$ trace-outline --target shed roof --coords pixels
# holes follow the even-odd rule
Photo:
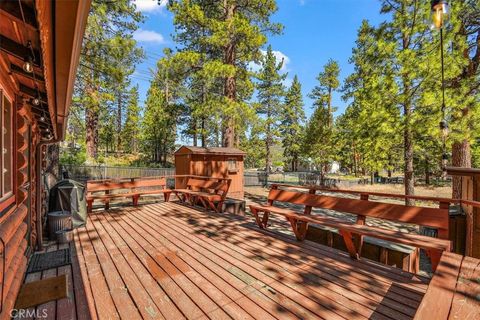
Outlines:
[[[231,155],[246,155],[246,152],[236,148],[216,147],[204,147],[186,146],[182,146],[174,153],[176,154],[180,153],[195,154],[210,154]]]

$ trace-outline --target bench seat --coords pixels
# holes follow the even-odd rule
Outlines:
[[[102,200],[105,205],[105,209],[109,208],[109,199],[126,198],[132,198],[133,205],[136,206],[140,197],[146,195],[156,195],[163,194],[166,202],[168,201],[172,190],[166,188],[166,179],[163,177],[154,178],[136,178],[116,180],[87,181],[87,194],[86,198],[87,202],[87,212],[91,212],[93,207],[93,202],[96,200]],[[122,191],[124,192],[112,193],[116,191]]]
[[[206,210],[211,209],[217,212],[221,211],[225,199],[230,185],[231,179],[217,178],[207,178],[189,177],[186,183],[186,188],[181,188],[172,190],[180,200],[184,202],[188,201],[194,206],[198,201],[204,206]]]
[[[291,210],[272,206],[255,205],[251,205],[250,208],[257,212],[261,211],[265,211],[278,214],[285,216],[287,220],[292,219],[303,222],[314,223],[333,228],[338,229],[340,233],[345,232],[353,233],[403,244],[424,249],[431,249],[445,251],[451,251],[451,241],[442,239],[434,238],[422,235],[408,233],[372,226],[355,224],[337,218],[314,215],[308,215]],[[262,229],[266,227],[260,220]]]
[[[448,213],[448,208],[438,208],[420,207],[370,201],[364,196],[359,199],[342,198],[318,194],[315,194],[316,190],[312,188],[308,193],[290,190],[280,189],[274,184],[269,192],[267,204],[250,204],[250,210],[260,228],[267,228],[270,214],[278,214],[284,216],[290,224],[297,240],[304,241],[309,223],[320,225],[338,230],[351,257],[356,259],[360,257],[364,237],[369,237],[419,248],[425,249],[432,262],[432,270],[436,269],[442,252],[452,250],[452,244],[448,237],[449,220]],[[367,217],[417,225],[437,229],[438,238],[392,230],[385,228],[366,225]],[[356,215],[356,222],[351,222],[333,217],[311,215],[312,208],[318,208]],[[275,202],[287,203],[303,207],[303,212],[276,206]],[[262,218],[258,213],[263,213]]]

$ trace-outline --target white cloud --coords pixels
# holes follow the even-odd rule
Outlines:
[[[161,44],[166,42],[164,38],[161,34],[154,31],[148,30],[139,29],[134,32],[133,37],[133,38],[139,42],[146,42],[157,43]]]
[[[136,9],[137,11],[146,12],[154,12],[161,11],[163,7],[167,6],[167,0],[130,0],[136,5]]]
[[[290,62],[290,58],[286,55],[280,51],[274,50],[272,52],[276,59],[277,63],[280,63],[283,58],[283,63],[282,67],[280,71],[283,72],[289,72],[288,65]],[[247,66],[249,67],[251,71],[256,72],[260,71],[261,66],[258,64],[252,62]],[[261,50],[262,55],[265,56],[267,52],[265,50]]]
[[[299,0],[299,2],[301,6],[305,5],[306,1],[307,0]]]
[[[290,87],[292,85],[293,81],[293,79],[292,78],[288,78],[288,77],[283,81],[283,85],[286,87]]]
[[[276,60],[278,63],[282,61],[283,58],[283,64],[281,70],[283,72],[289,71],[287,66],[290,62],[290,58],[286,55],[280,51],[278,51],[274,50],[273,52],[272,50],[274,57],[275,55]],[[266,51],[262,51],[262,54],[265,55],[266,53]]]

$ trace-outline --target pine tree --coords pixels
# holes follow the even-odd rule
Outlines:
[[[390,175],[396,164],[400,162],[399,153],[402,149],[401,144],[401,136],[400,115],[394,98],[398,95],[393,71],[389,62],[390,55],[379,48],[378,35],[383,30],[378,30],[369,25],[367,21],[363,21],[358,33],[356,44],[350,61],[354,66],[354,73],[348,76],[342,89],[344,94],[343,99],[350,102],[344,116],[337,121],[337,138],[339,147],[342,152],[348,154],[346,162],[350,164],[356,176],[360,168],[371,175],[373,181],[374,174],[382,170],[387,170]],[[346,152],[350,145],[352,151]]]
[[[445,76],[447,119],[450,127],[449,142],[452,152],[451,165],[459,167],[472,167],[472,154],[471,145],[475,143],[477,138],[480,134],[480,105],[479,101],[480,87],[480,2],[476,0],[462,0],[460,1],[450,1],[450,17],[446,23],[444,32]],[[434,66],[435,84],[431,84],[435,94],[431,102],[440,105],[440,90],[441,86],[439,57],[440,53],[440,36],[435,30],[432,43],[436,46],[432,59],[436,59]],[[461,178],[454,176],[452,186],[452,198],[461,198]]]
[[[330,125],[331,118],[327,108],[324,106],[318,106],[315,110],[308,122],[306,129],[305,140],[304,139],[303,151],[310,159],[320,172],[321,178],[321,183],[323,183],[325,176],[332,161],[335,161],[335,151],[333,141],[333,129]]]
[[[265,152],[265,143],[263,138],[263,134],[264,130],[262,122],[258,119],[250,123],[249,130],[241,137],[240,142],[240,149],[248,151],[248,155],[245,159],[245,168],[260,168],[264,166],[266,157]]]
[[[282,139],[282,143],[284,150],[284,156],[291,165],[291,171],[297,171],[299,159],[301,151],[301,142],[303,139],[303,122],[305,121],[304,104],[301,89],[301,85],[298,79],[297,75],[295,75],[292,83],[286,94],[284,105],[281,114],[281,120],[280,131]]]
[[[282,108],[282,98],[284,95],[284,87],[282,82],[284,81],[287,75],[279,73],[283,65],[283,61],[277,62],[271,46],[269,45],[262,62],[261,69],[258,74],[258,82],[257,86],[258,94],[258,103],[257,112],[262,118],[264,128],[265,154],[265,161],[266,173],[269,174],[272,167],[272,148],[278,136],[278,130],[280,115]]]
[[[121,131],[122,137],[123,148],[126,152],[133,153],[137,153],[139,148],[140,130],[141,124],[141,120],[140,116],[141,112],[141,108],[138,103],[139,96],[138,89],[138,85],[131,88],[129,94],[129,98],[126,110],[126,117],[122,132]]]
[[[147,95],[142,131],[143,141],[144,148],[151,154],[152,161],[161,163],[163,166],[167,166],[168,159],[166,158],[174,151],[179,119],[184,112],[185,108],[182,102],[184,83],[185,80],[183,76],[186,66],[183,59],[178,59],[169,48],[164,50],[164,57],[158,61],[155,76],[150,85]]]
[[[313,103],[315,110],[308,123],[306,130],[306,135],[304,143],[304,151],[311,159],[320,171],[322,183],[331,163],[336,159],[334,143],[334,136],[333,113],[336,109],[332,104],[333,94],[340,86],[339,78],[340,69],[337,62],[333,60],[329,60],[322,71],[317,78],[319,83],[314,88],[308,97],[314,99]]]
[[[222,83],[216,87],[222,89],[220,93],[224,100],[220,103],[222,123],[222,146],[231,147],[239,142],[239,135],[234,132],[244,124],[241,119],[247,114],[249,106],[246,102],[253,92],[253,88],[247,66],[250,61],[258,62],[261,56],[260,49],[266,42],[266,33],[276,33],[281,32],[281,25],[270,22],[270,17],[277,9],[275,0],[225,0],[221,1],[195,0],[182,1],[178,0],[171,0],[168,7],[174,13],[174,22],[176,29],[176,40],[182,48],[181,52],[192,54],[204,53],[200,58],[203,62],[197,67],[205,69],[213,69],[217,78]]]
[[[398,88],[395,104],[402,109],[402,120],[404,164],[405,195],[414,195],[414,152],[415,146],[414,133],[416,118],[415,111],[422,88],[422,84],[429,71],[425,58],[429,56],[422,53],[422,46],[427,42],[428,26],[425,22],[429,20],[430,6],[429,2],[402,0],[383,0],[382,5],[382,13],[390,15],[392,19],[381,26],[386,31],[377,39],[380,50],[388,50],[392,53],[388,60],[392,67]],[[405,204],[413,205],[415,201],[408,199]]]
[[[340,69],[338,64],[339,63],[331,59],[330,59],[324,67],[324,71],[323,71],[318,75],[317,79],[319,83],[312,91],[309,95],[310,98],[314,100],[314,106],[318,108],[319,107],[326,107],[329,116],[328,121],[328,125],[331,129],[333,126],[333,112],[337,109],[332,104],[333,93],[339,88],[340,84],[339,78]]]
[[[128,77],[134,72],[134,64],[142,57],[142,51],[136,47],[136,43],[132,35],[143,18],[142,14],[135,11],[135,6],[128,0],[121,0],[117,1],[93,1],[88,19],[79,67],[75,92],[75,107],[81,110],[77,113],[83,113],[85,117],[86,150],[88,159],[96,159],[98,154],[99,138],[99,130],[102,125],[102,120],[114,123],[105,123],[104,133],[111,133],[110,129],[118,126],[118,117],[115,125],[115,118],[102,106],[108,106],[112,111],[114,101],[118,101],[117,108],[123,106],[122,98],[119,94],[128,86]],[[110,135],[104,143],[111,146]],[[115,136],[117,130],[113,130]]]

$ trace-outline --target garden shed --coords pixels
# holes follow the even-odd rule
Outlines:
[[[244,199],[244,158],[246,153],[236,148],[208,147],[182,146],[175,153],[175,169],[176,175],[193,175],[232,179],[231,185],[229,190],[228,197],[239,199]],[[176,188],[184,188],[185,179],[176,178]]]

